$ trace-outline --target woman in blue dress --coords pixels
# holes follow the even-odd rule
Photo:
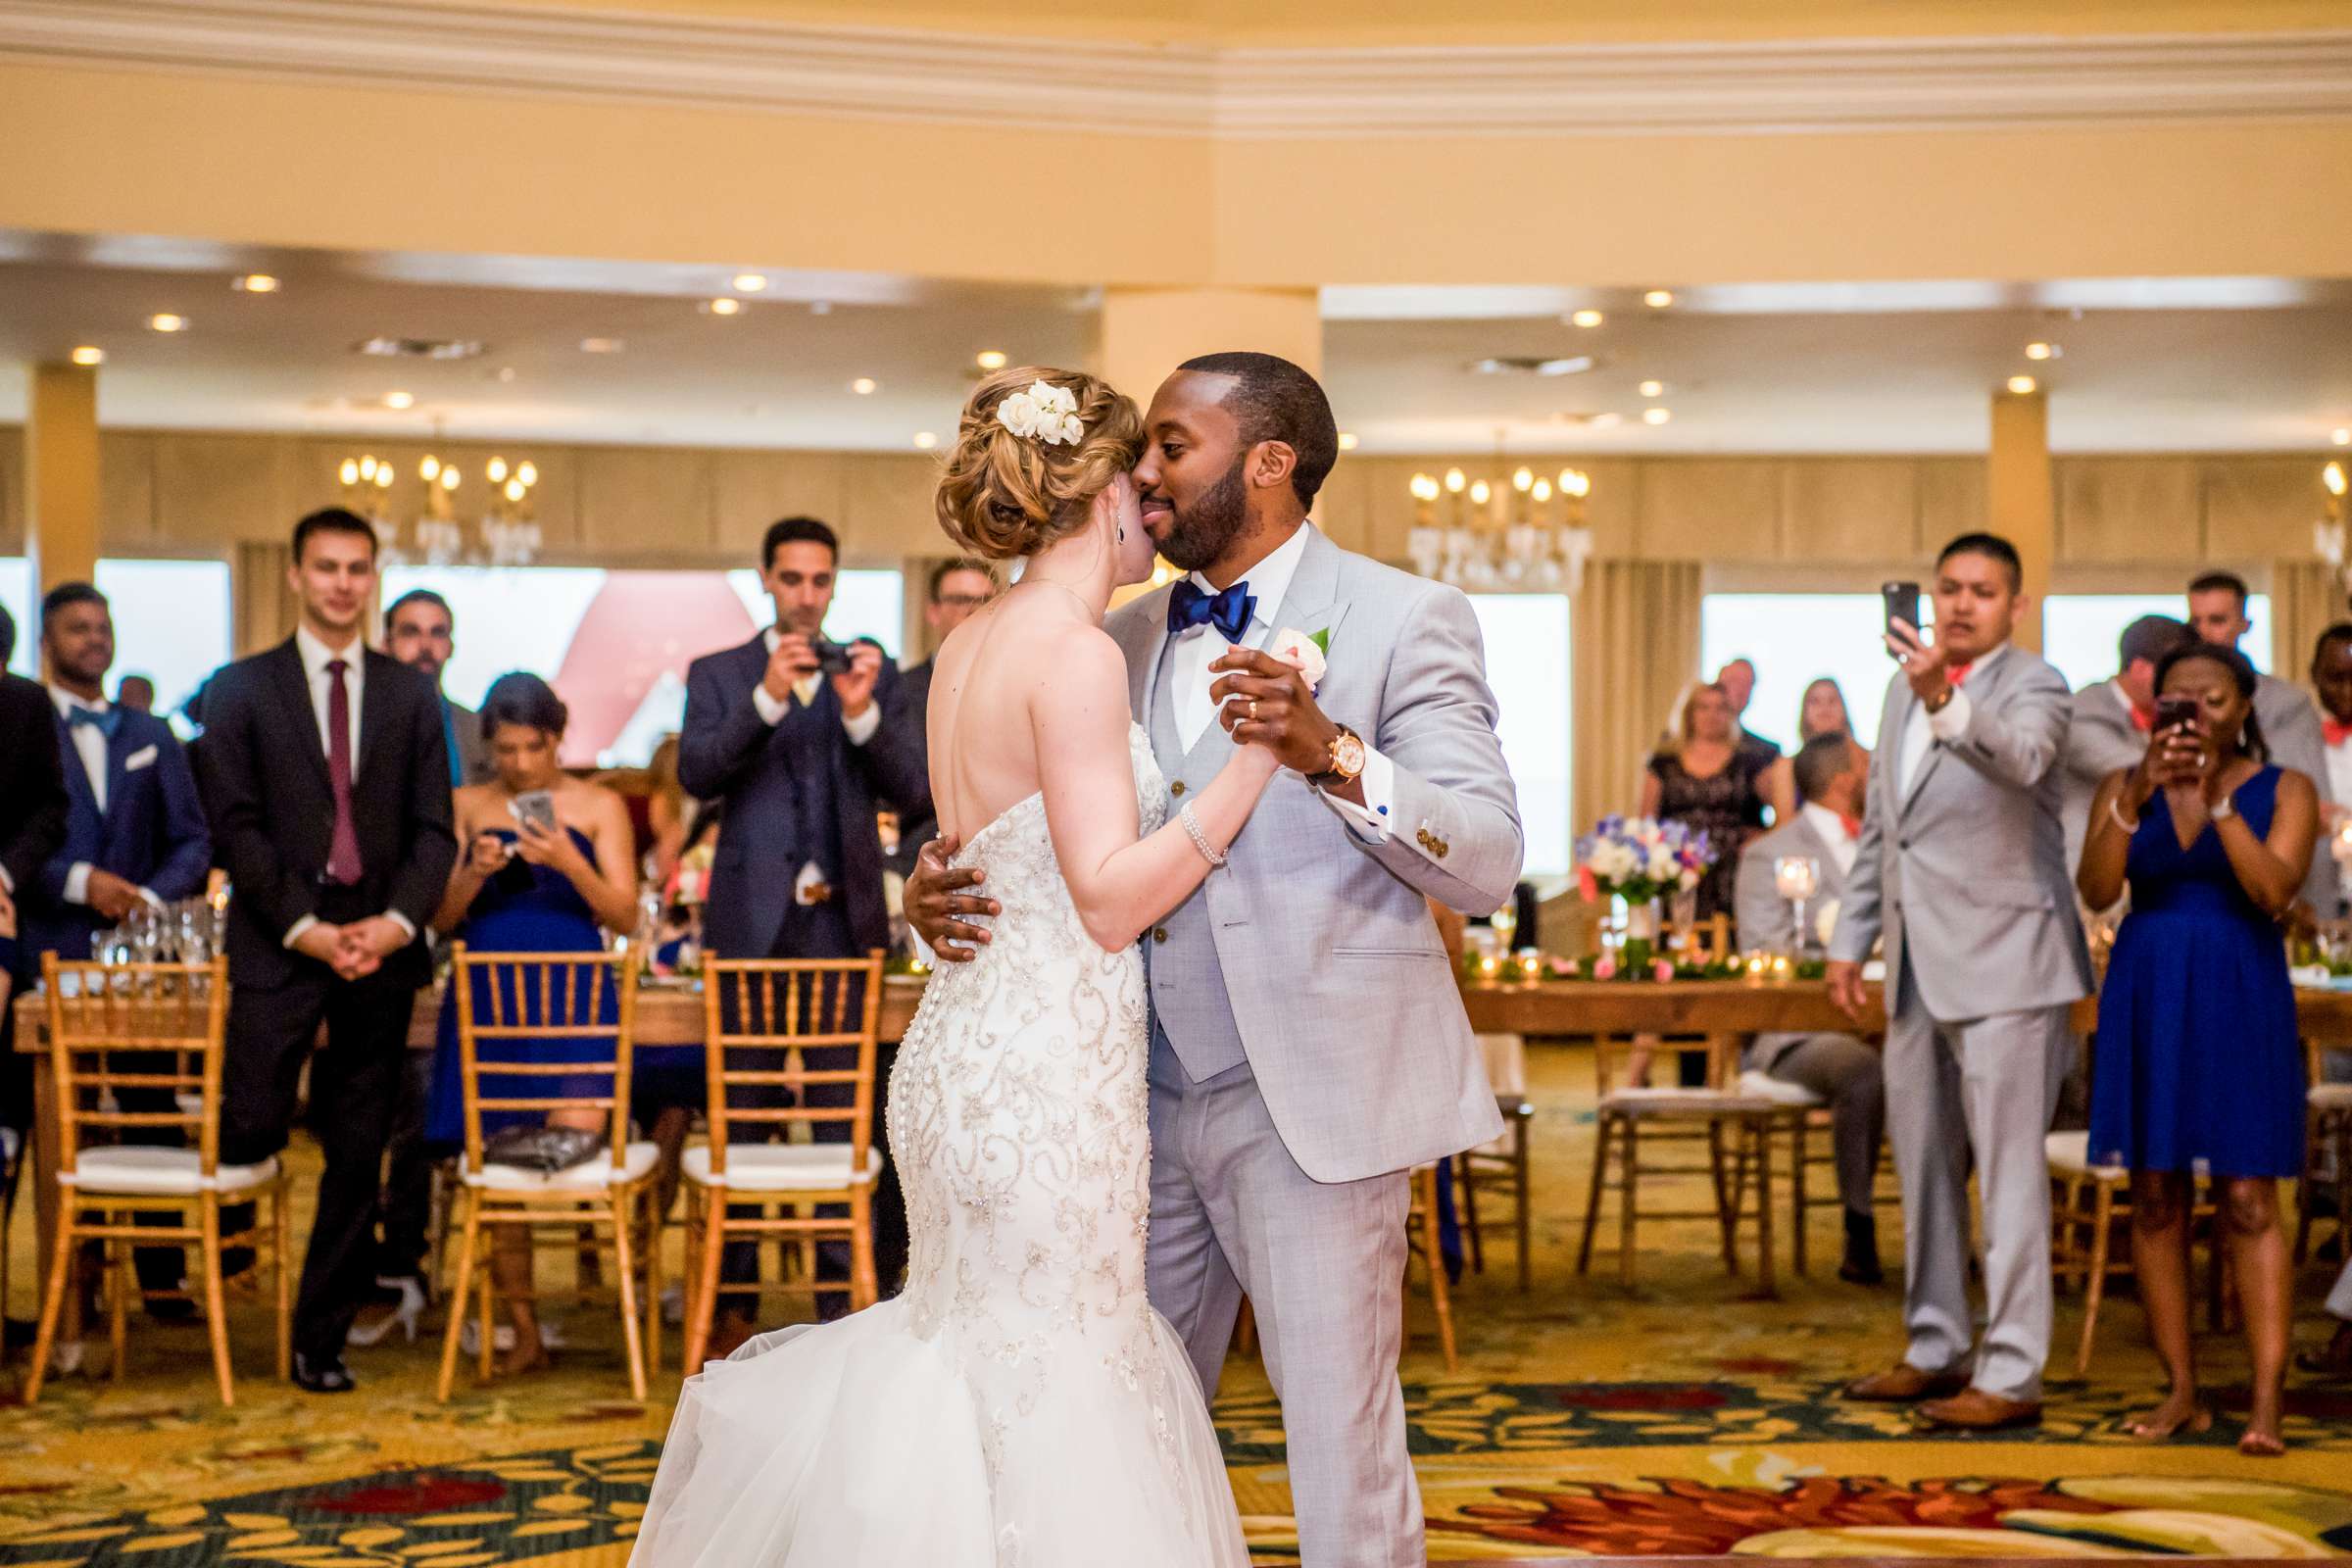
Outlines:
[[[455,792],[456,835],[467,851],[453,873],[434,928],[479,953],[594,953],[606,950],[606,931],[629,932],[637,919],[637,882],[632,829],[625,803],[614,790],[567,775],[557,763],[567,710],[545,681],[527,672],[505,675],[488,690],[479,716],[495,767],[495,778]],[[509,1371],[528,1370],[546,1356],[529,1292],[532,1259],[524,1227],[502,1226],[494,1244],[493,1270],[515,1335]],[[445,992],[425,1137],[437,1146],[463,1145],[463,1092],[454,985]],[[531,1054],[539,1060],[610,1058],[611,1041],[534,1043]],[[532,1096],[558,1092],[568,1080],[484,1075],[485,1093]],[[518,813],[515,801],[536,791],[551,797],[556,830]],[[602,1132],[608,1128],[608,1112],[592,1108],[553,1113],[552,1122]],[[531,1117],[529,1112],[484,1113],[485,1135]],[[606,1092],[610,1079],[582,1074],[577,1093]],[[492,976],[476,974],[484,1003]]]
[[[2239,1447],[2249,1455],[2281,1453],[2280,1411],[2290,1325],[2291,1272],[2278,1213],[2278,1182],[2303,1170],[2306,1085],[2280,921],[2293,905],[2313,852],[2318,819],[2316,787],[2305,775],[2270,764],[2252,708],[2257,672],[2235,649],[2192,643],[2172,653],[2158,665],[2159,728],[2140,766],[2109,776],[2095,797],[2078,886],[2089,907],[2111,906],[2129,879],[2132,905],[2117,935],[2099,1000],[2089,1150],[2093,1162],[2130,1168],[2134,1270],[2153,1338],[2172,1383],[2168,1397],[2130,1428],[2146,1442],[2211,1427],[2212,1413],[2198,1401],[2189,1324],[2188,1220],[2195,1166],[2202,1162],[2220,1188],[2217,1209],[2252,1349],[2252,1406]],[[2167,710],[2182,699],[2193,701],[2195,717],[2166,724]]]

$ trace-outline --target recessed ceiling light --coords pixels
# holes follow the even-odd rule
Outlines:
[[[980,370],[992,372],[1003,369],[1008,362],[1005,352],[995,350],[987,350],[976,354],[975,362]]]
[[[582,352],[592,354],[615,354],[623,351],[624,345],[623,340],[610,337],[588,337],[580,340],[578,346]]]
[[[850,382],[850,389],[855,395],[864,396],[873,394],[877,389],[878,383],[870,377],[858,377]]]
[[[721,317],[732,317],[737,315],[743,310],[743,302],[731,297],[716,297],[706,302],[703,309],[707,314]]]
[[[400,389],[385,394],[382,401],[387,408],[404,411],[413,407],[416,400],[412,393]]]
[[[189,323],[185,318],[175,314],[165,313],[152,316],[148,318],[147,324],[151,330],[164,333],[174,333],[185,330]]]
[[[2333,430],[2330,438],[2332,444],[2339,447],[2352,446],[2352,427],[2340,427]]]
[[[94,346],[82,346],[73,349],[70,358],[75,366],[94,367],[104,363],[105,355],[103,350]]]
[[[2025,354],[2028,359],[2038,362],[2051,360],[2060,356],[2062,352],[2056,345],[2046,342],[2030,342],[2025,349]]]
[[[1642,418],[1645,423],[1652,425],[1663,425],[1672,418],[1671,411],[1662,407],[1653,407],[1643,411]]]
[[[1593,309],[1584,309],[1574,312],[1570,318],[1571,323],[1580,328],[1592,328],[1601,325],[1604,319],[1603,312]]]
[[[2037,381],[2030,375],[2016,375],[2009,378],[2006,383],[2007,390],[2013,394],[2022,396],[2034,393],[2037,388]]]
[[[1352,432],[1342,432],[1337,436],[1339,451],[1348,452],[1355,450],[1359,444],[1359,438]]]
[[[740,292],[753,293],[763,291],[768,287],[768,279],[762,274],[747,272],[738,274],[732,279],[732,286]]]
[[[1642,396],[1647,398],[1655,398],[1663,395],[1665,388],[1664,382],[1654,379],[1648,379],[1640,383],[1639,391]]]
[[[278,291],[281,285],[278,277],[264,273],[253,273],[239,276],[233,280],[233,287],[239,291],[258,294],[273,293]]]
[[[936,448],[938,437],[934,432],[926,430],[914,432],[911,443],[918,449],[927,451]]]
[[[1672,291],[1664,289],[1653,289],[1643,294],[1643,303],[1653,309],[1662,309],[1672,306],[1675,302],[1675,296]]]

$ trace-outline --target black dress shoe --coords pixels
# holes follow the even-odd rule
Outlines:
[[[297,1351],[293,1358],[292,1381],[300,1388],[313,1394],[338,1394],[352,1392],[357,1383],[339,1358],[315,1360]]]

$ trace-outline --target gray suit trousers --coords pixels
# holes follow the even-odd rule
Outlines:
[[[2030,1009],[1966,1020],[1933,1019],[1906,972],[1889,1024],[1885,1055],[1888,1130],[1901,1190],[1905,1221],[1907,1362],[1933,1374],[1964,1367],[1976,1339],[1968,1293],[1970,1211],[1967,1187],[1973,1151],[1983,1205],[1986,1324],[1971,1379],[1976,1387],[2007,1398],[2037,1400],[2051,1337],[2053,1297],[2049,1258],[2050,1203],[2044,1142],[2074,1049],[2066,1006]]]
[[[1403,1171],[1328,1185],[1310,1179],[1289,1154],[1247,1062],[1198,1082],[1189,1080],[1162,1036],[1153,1042],[1149,1122],[1152,1152],[1148,1276],[1150,1298],[1186,1342],[1204,1391],[1213,1397],[1245,1292],[1252,1305],[1268,1372],[1283,1411],[1289,1473],[1304,1568],[1417,1568],[1426,1561],[1420,1500],[1407,1449],[1403,1400],[1397,1376],[1410,1177]]]

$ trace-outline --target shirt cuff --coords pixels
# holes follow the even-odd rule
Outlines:
[[[880,705],[878,701],[871,701],[863,713],[855,718],[844,715],[843,726],[850,743],[856,746],[864,746],[878,730],[881,720]]]
[[[4,866],[0,866],[0,890],[13,895],[15,891],[15,885],[12,874]]]
[[[169,904],[150,888],[141,886],[136,889],[140,898],[157,910],[161,911],[169,908]]]
[[[1358,839],[1369,844],[1384,844],[1390,839],[1394,799],[1394,764],[1377,750],[1367,747],[1365,764],[1358,779],[1364,799],[1363,806],[1323,791],[1317,791],[1329,807],[1345,820]]]
[[[282,940],[282,946],[289,950],[293,949],[302,937],[312,928],[319,923],[317,915],[305,915],[301,917],[288,928]]]
[[[404,913],[397,909],[387,909],[382,916],[402,928],[412,943],[416,939],[417,930],[413,921]]]
[[[62,892],[64,903],[85,906],[88,902],[88,885],[93,867],[91,862],[75,862],[67,873]]]
[[[1930,715],[1931,732],[1935,739],[1948,743],[1958,741],[1966,731],[1973,710],[1965,692],[1955,687],[1949,700],[1943,708]]]
[[[763,723],[771,727],[779,724],[788,710],[787,704],[778,701],[769,694],[764,684],[755,684],[753,699],[756,710]]]

